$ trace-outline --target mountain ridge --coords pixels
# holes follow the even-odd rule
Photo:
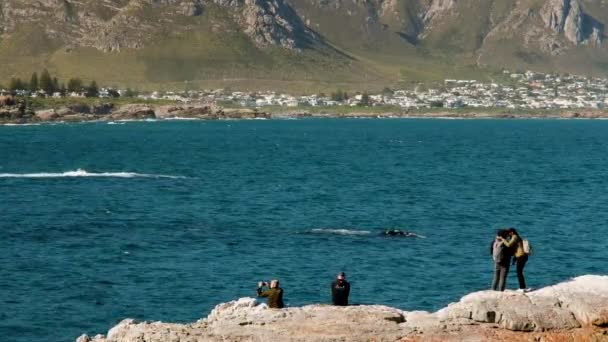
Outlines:
[[[393,85],[398,83],[439,80],[443,77],[460,76],[491,77],[501,68],[512,68],[608,75],[608,66],[604,61],[608,53],[603,43],[605,38],[604,23],[608,18],[608,5],[585,0],[217,0],[0,0],[0,61],[4,66],[0,71],[0,82],[13,77],[28,77],[28,73],[46,66],[64,78],[76,75],[112,83],[129,85],[182,83],[237,79],[242,80],[270,80],[330,85],[360,83]]]

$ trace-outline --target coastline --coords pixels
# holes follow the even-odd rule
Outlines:
[[[252,298],[244,298],[217,305],[207,317],[192,323],[180,324],[157,322],[137,322],[131,319],[125,319],[108,331],[107,336],[99,335],[92,337],[85,335],[78,336],[77,342],[138,342],[184,341],[191,342],[216,341],[450,341],[608,341],[608,276],[586,275],[527,293],[512,291],[478,291],[465,296],[458,302],[450,304],[437,312],[407,311],[380,305],[368,305],[340,307],[323,304],[316,304],[277,310],[271,309]]]
[[[74,103],[54,108],[53,107],[34,110],[28,110],[21,106],[8,106],[0,107],[0,125],[24,125],[58,123],[103,122],[174,120],[213,120],[266,119],[340,118],[359,119],[517,119],[608,119],[608,111],[587,109],[581,110],[565,110],[513,111],[493,109],[413,110],[395,110],[377,109],[373,107],[357,108],[307,108],[300,110],[281,108],[225,108],[210,104],[197,103],[191,104],[159,104],[129,103],[120,105],[111,103],[85,104],[74,102]]]

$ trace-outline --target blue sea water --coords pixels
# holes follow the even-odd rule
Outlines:
[[[123,318],[188,322],[204,317],[217,303],[255,294],[256,281],[279,278],[284,289],[287,306],[329,302],[329,284],[338,271],[345,271],[352,284],[351,303],[380,303],[408,310],[436,310],[472,291],[488,288],[493,271],[488,249],[496,228],[515,225],[535,248],[526,269],[529,285],[535,288],[587,273],[607,274],[608,192],[608,121],[511,120],[322,120],[179,122],[132,122],[121,125],[98,123],[15,127],[0,125],[0,335],[3,341],[73,341],[78,335],[104,333]],[[378,233],[389,227],[410,230],[427,238],[382,238]],[[516,288],[514,273],[507,287]]]

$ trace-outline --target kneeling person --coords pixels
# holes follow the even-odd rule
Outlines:
[[[271,280],[269,287],[269,289],[264,291],[263,287],[268,285],[267,283],[263,282],[259,282],[257,292],[258,297],[264,297],[268,298],[268,306],[271,308],[277,308],[279,309],[284,307],[283,298],[283,290],[279,286],[279,280]]]

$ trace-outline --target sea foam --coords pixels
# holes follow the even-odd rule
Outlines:
[[[0,178],[53,178],[76,177],[102,177],[125,178],[159,178],[182,179],[187,177],[170,175],[150,174],[146,174],[130,172],[100,172],[102,173],[90,172],[82,169],[78,169],[74,171],[68,171],[60,173],[51,173],[47,172],[35,173],[25,173],[21,174],[15,173],[0,173]]]
[[[368,235],[372,233],[371,231],[363,230],[338,229],[313,229],[309,232],[315,234],[323,234],[344,235]]]

